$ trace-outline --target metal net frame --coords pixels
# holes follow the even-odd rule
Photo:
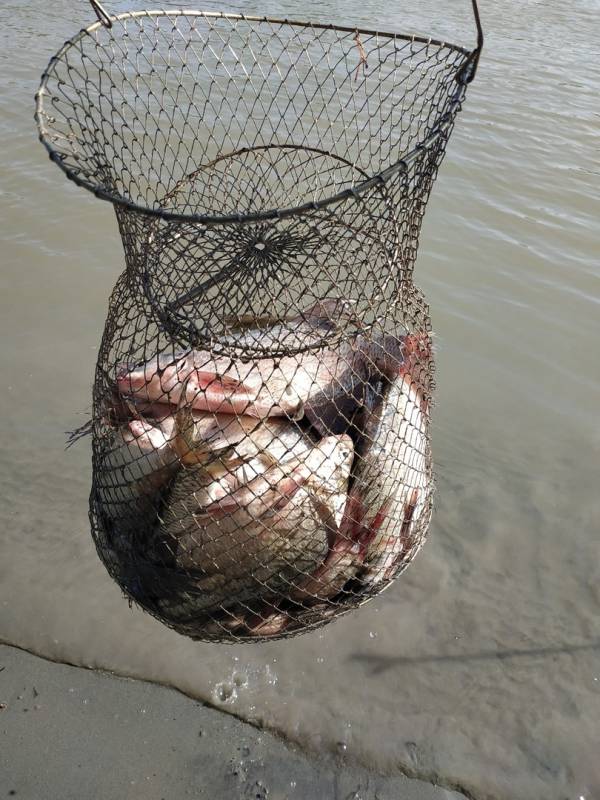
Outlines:
[[[474,51],[429,38],[240,15],[178,10],[133,12],[111,17],[93,0],[99,21],[68,40],[46,68],[36,100],[40,139],[67,177],[114,205],[127,265],[112,294],[96,369],[93,412],[93,483],[90,501],[91,528],[99,555],[128,598],[180,632],[197,639],[225,641],[264,640],[306,631],[330,621],[381,592],[411,562],[425,538],[432,510],[433,472],[429,435],[433,366],[429,310],[413,278],[421,221],[455,119],[477,66],[482,38],[476,3],[472,0],[480,38]]]

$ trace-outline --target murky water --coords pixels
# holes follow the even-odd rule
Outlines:
[[[402,770],[468,789],[477,797],[558,799],[600,796],[600,592],[598,459],[600,455],[599,264],[600,175],[598,142],[600,59],[597,0],[481,3],[488,40],[481,67],[455,131],[425,218],[417,274],[431,304],[438,345],[438,390],[433,432],[439,490],[429,542],[411,568],[383,597],[319,633],[259,647],[200,645],[177,636],[137,610],[130,610],[96,558],[88,531],[89,444],[64,453],[64,431],[83,422],[109,292],[124,263],[112,209],[67,182],[37,144],[32,115],[39,74],[60,43],[91,18],[84,3],[54,2],[4,0],[0,36],[2,247],[2,337],[0,637],[55,658],[111,669],[172,684],[246,718],[261,722],[319,751],[333,750],[388,771]],[[317,3],[269,2],[262,6],[208,3],[204,6],[415,30],[469,43],[474,40],[467,1]],[[106,1],[114,11],[142,5]]]

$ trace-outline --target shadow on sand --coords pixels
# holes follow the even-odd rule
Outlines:
[[[489,650],[476,653],[438,654],[410,656],[357,653],[350,656],[351,660],[361,662],[370,667],[373,674],[379,674],[395,667],[407,667],[433,663],[459,664],[472,662],[505,661],[530,658],[542,658],[559,655],[579,653],[589,651],[600,651],[600,640],[588,643],[541,646],[521,649],[516,648],[501,650]]]

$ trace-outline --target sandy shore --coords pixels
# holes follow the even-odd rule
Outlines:
[[[174,690],[151,683],[121,678],[110,674],[50,662],[18,649],[2,645],[0,651],[0,797],[36,800],[178,800],[191,797],[218,800],[303,800],[311,799],[377,800],[459,800],[462,796],[407,777],[384,778],[336,761],[311,759],[274,736],[191,699]]]

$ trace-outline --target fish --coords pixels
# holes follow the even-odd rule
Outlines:
[[[339,526],[330,519],[329,523],[334,534],[333,540],[325,558],[311,573],[304,574],[285,596],[267,598],[256,611],[249,607],[235,611],[228,610],[226,618],[221,617],[208,623],[208,629],[216,633],[225,630],[237,636],[264,638],[275,637],[292,628],[296,630],[315,625],[338,614],[342,610],[345,588],[357,575],[366,555],[369,545],[377,535],[379,527],[386,517],[386,505],[382,508],[368,526],[364,524],[364,509],[356,498],[348,497]],[[296,606],[290,608],[290,601]],[[285,604],[287,609],[281,608]]]
[[[429,410],[425,387],[428,382],[429,348],[428,338],[423,335],[416,335],[409,341],[408,354],[395,379],[384,384],[381,402],[367,413],[363,421],[363,438],[357,449],[349,500],[355,499],[366,512],[362,524],[371,527],[373,518],[384,513],[385,518],[379,521],[377,533],[368,545],[359,577],[366,586],[387,582],[414,556],[423,540],[431,514],[430,493],[432,477],[431,458],[429,446]]]
[[[118,364],[116,381],[119,394],[142,402],[179,404],[188,395],[189,404],[199,410],[260,416],[295,415],[300,413],[300,400],[282,378],[273,360],[269,359],[262,370],[247,360],[213,356],[207,351],[188,350],[180,353],[163,353],[132,369],[126,364]],[[259,318],[231,318],[225,321],[232,328],[240,328],[220,342],[240,350],[257,347],[270,355],[281,349],[305,348],[312,342],[317,342],[337,327],[340,320],[351,318],[351,312],[344,301],[326,298],[289,320],[276,320],[266,316]],[[269,376],[266,372],[272,373],[273,395],[264,384]],[[276,401],[282,393],[281,402]]]
[[[221,635],[224,629],[232,632],[237,638],[273,638],[284,633],[291,633],[299,631],[305,632],[310,629],[317,627],[350,609],[341,604],[329,600],[320,602],[316,601],[305,607],[301,606],[284,610],[270,604],[266,604],[257,612],[245,617],[237,617],[232,619],[233,624],[229,627],[226,625],[221,628]]]
[[[102,438],[106,443],[100,450],[95,476],[95,489],[98,501],[107,517],[114,519],[125,513],[131,513],[131,505],[141,500],[150,498],[167,483],[178,466],[177,454],[172,447],[175,419],[170,416],[155,424],[142,418],[132,420],[116,429],[104,428]]]
[[[382,380],[392,380],[402,368],[406,356],[414,346],[410,336],[376,335],[369,337],[360,334],[350,341],[341,343],[336,360],[324,360],[318,372],[318,380],[311,385],[308,393],[303,398],[304,416],[321,436],[345,432],[354,424],[356,416],[364,407],[371,407],[370,396],[373,383]]]
[[[236,460],[240,462],[247,462],[263,453],[268,453],[270,462],[285,457],[290,449],[294,448],[303,437],[302,432],[285,418],[271,417],[260,419],[246,415],[215,414],[211,412],[200,412],[188,406],[183,399],[174,415],[177,434],[172,443],[183,465],[205,464],[216,458],[226,459],[229,467]]]
[[[310,573],[305,573],[291,587],[284,596],[265,598],[261,606],[255,610],[246,606],[246,612],[238,609],[237,613],[230,610],[227,620],[219,619],[210,624],[210,629],[216,631],[220,625],[238,636],[261,637],[276,637],[292,626],[296,629],[315,624],[338,613],[343,606],[336,601],[343,595],[344,588],[357,574],[364,560],[369,544],[377,534],[379,526],[385,518],[384,508],[368,525],[364,525],[364,510],[356,498],[348,497],[344,505],[343,515],[339,524],[329,517],[328,524],[333,537],[325,557]],[[287,609],[281,608],[285,604]]]
[[[296,421],[305,418],[321,436],[344,433],[352,423],[354,415],[364,402],[365,389],[374,376],[391,377],[397,374],[405,358],[405,352],[409,338],[386,335],[372,339],[360,333],[349,339],[341,341],[335,346],[277,358],[263,357],[244,362],[223,356],[215,356],[207,351],[190,351],[172,356],[158,355],[142,365],[131,369],[122,364],[117,373],[117,388],[122,397],[149,404],[187,405],[199,411],[257,417],[283,416]],[[267,330],[264,341],[269,342],[270,335]]]
[[[387,506],[386,502],[369,523],[365,525],[365,512],[361,500],[357,499],[357,494],[350,492],[347,498],[341,523],[337,528],[332,543],[325,559],[312,573],[306,576],[289,595],[292,600],[299,602],[308,601],[308,606],[313,606],[316,601],[327,601],[342,592],[347,583],[356,576],[365,559],[369,547],[378,534],[380,527],[386,516]]]
[[[332,522],[342,517],[353,458],[353,441],[346,435],[327,437],[316,444],[292,423],[274,438],[270,458],[258,461],[251,466],[247,463],[228,471],[226,462],[220,464],[224,474],[217,478],[214,463],[209,471],[202,465],[182,468],[175,477],[163,503],[155,533],[163,552],[172,553],[171,568],[182,576],[184,601],[180,610],[169,597],[169,613],[179,616],[200,613],[232,602],[243,603],[280,593],[285,595],[298,579],[309,573],[327,557]],[[281,457],[283,447],[288,455]]]
[[[356,449],[352,471],[353,481],[336,534],[323,562],[293,587],[286,598],[300,605],[302,610],[291,613],[269,603],[260,612],[236,617],[235,634],[268,638],[336,615],[343,608],[344,594],[350,591],[364,593],[388,583],[415,555],[423,540],[431,513],[430,494],[431,468],[428,441],[428,402],[425,394],[430,347],[427,336],[417,335],[407,340],[407,356],[394,379],[379,388],[381,393],[379,403],[371,397],[371,405],[365,408],[363,440]]]
[[[95,522],[95,535],[101,546],[99,550],[110,573],[122,584],[127,580],[127,565],[137,560],[147,538],[153,529],[160,501],[160,493],[168,484],[179,467],[177,456],[171,445],[174,421],[171,415],[158,423],[136,418],[115,428],[100,422],[99,433],[94,452],[94,475],[91,502],[92,515]]]
[[[124,408],[117,409],[115,415],[109,413],[101,424],[101,442],[95,472],[94,488],[97,512],[113,532],[115,545],[129,549],[132,541],[137,540],[143,550],[144,538],[152,528],[157,514],[160,493],[181,465],[205,464],[209,481],[216,493],[212,499],[223,496],[232,490],[224,476],[233,477],[233,485],[256,476],[261,470],[262,451],[269,452],[269,465],[279,458],[284,459],[290,448],[294,448],[303,435],[298,428],[295,435],[287,420],[276,418],[263,422],[255,418],[199,412],[185,407],[174,412],[172,407],[163,405],[131,404],[127,412],[135,417],[113,428],[106,421],[124,417]],[[234,475],[235,467],[244,463],[243,475]]]
[[[271,418],[267,425],[255,417],[201,412],[187,406],[183,397],[177,409],[167,404],[129,403],[125,413],[124,406],[106,414],[102,423],[103,437],[112,440],[107,463],[109,469],[126,468],[133,462],[138,463],[142,455],[146,457],[144,472],[149,474],[162,468],[165,457],[171,462],[177,458],[182,465],[210,462],[235,447],[237,456],[243,458],[257,455],[264,448],[277,442],[279,433],[287,429],[289,421],[279,418]],[[287,452],[284,446],[280,454]]]
[[[174,625],[175,629],[194,638],[201,638],[198,633],[220,637],[225,634],[240,638],[274,638],[289,630],[299,630],[318,625],[342,612],[345,588],[357,575],[364,560],[369,545],[377,535],[380,526],[387,516],[387,503],[368,525],[364,524],[365,510],[357,499],[350,496],[345,504],[341,523],[336,526],[330,515],[326,522],[335,536],[325,557],[311,573],[304,573],[298,582],[293,582],[285,593],[263,597],[257,606],[251,600],[216,609],[211,609],[211,613],[200,616],[196,613],[186,620],[181,620]]]
[[[353,328],[360,330],[362,326],[350,303],[339,298],[328,298],[318,301],[313,305],[292,318],[283,320],[267,315],[256,317],[252,315],[225,318],[225,324],[234,331],[231,335],[220,338],[219,343],[241,350],[261,351],[271,355],[314,349],[320,345],[330,341],[333,334],[341,331],[343,325],[344,329]]]

